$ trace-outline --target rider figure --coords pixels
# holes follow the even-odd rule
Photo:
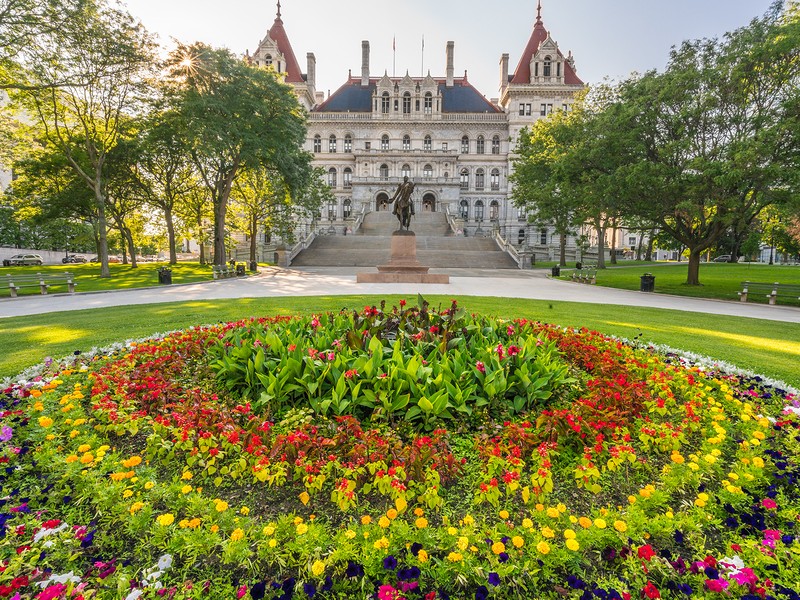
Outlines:
[[[408,229],[410,225],[410,217],[415,214],[414,207],[411,197],[415,187],[414,183],[409,181],[408,176],[404,176],[403,182],[398,187],[394,195],[388,202],[391,203],[397,201],[393,209],[393,214],[400,220],[401,230],[404,225]]]

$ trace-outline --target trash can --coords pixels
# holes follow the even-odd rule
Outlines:
[[[582,262],[576,262],[576,269],[582,269]]]
[[[252,272],[257,272],[258,268],[258,264],[257,261],[250,261],[249,264],[249,270]]]
[[[172,272],[170,268],[164,267],[160,267],[158,270],[158,276],[159,284],[165,284],[167,285],[172,284]]]
[[[240,263],[236,264],[236,275],[239,276],[245,276],[245,263]]]
[[[653,292],[654,288],[655,276],[649,273],[644,273],[640,278],[640,291],[645,292]]]
[[[560,266],[553,266],[551,269],[551,275],[554,277],[559,277],[560,275]]]

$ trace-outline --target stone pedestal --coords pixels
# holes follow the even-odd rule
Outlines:
[[[416,237],[414,232],[401,230],[393,232],[391,240],[391,256],[388,264],[377,266],[378,273],[357,273],[357,283],[430,283],[449,284],[449,276],[445,274],[428,274],[429,267],[421,265],[416,257]]]

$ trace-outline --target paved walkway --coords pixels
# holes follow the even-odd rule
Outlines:
[[[527,271],[486,271],[462,269],[436,269],[451,276],[451,284],[357,284],[355,273],[366,269],[327,268],[287,269],[267,268],[256,276],[189,284],[107,292],[26,296],[21,298],[0,300],[0,318],[115,306],[185,301],[257,297],[325,296],[335,295],[400,294],[413,298],[418,292],[428,295],[502,297],[649,307],[800,323],[800,309],[795,307],[773,306],[732,301],[709,300],[614,289],[550,279],[543,270]]]

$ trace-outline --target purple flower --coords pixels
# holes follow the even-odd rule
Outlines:
[[[498,574],[494,572],[490,572],[488,576],[488,583],[495,587],[499,585],[500,585],[501,581],[499,576]]]
[[[475,599],[478,600],[486,600],[489,594],[488,590],[485,586],[481,585],[476,589],[475,594]]]
[[[389,555],[383,559],[383,565],[384,569],[390,570],[394,570],[397,566],[397,560],[393,555]]]
[[[362,577],[364,574],[364,570],[363,566],[359,564],[349,560],[346,572],[346,576],[351,578]]]
[[[11,440],[13,436],[13,430],[10,426],[4,425],[0,430],[0,441],[7,442]]]
[[[265,586],[265,582],[259,582],[254,584],[250,591],[250,595],[253,600],[260,600],[264,598],[266,585]]]
[[[498,559],[500,563],[504,563],[508,561],[509,560],[509,556],[506,552],[502,552],[498,555]]]
[[[309,598],[313,598],[317,592],[316,587],[314,583],[304,583],[303,585],[303,589],[306,594]]]

